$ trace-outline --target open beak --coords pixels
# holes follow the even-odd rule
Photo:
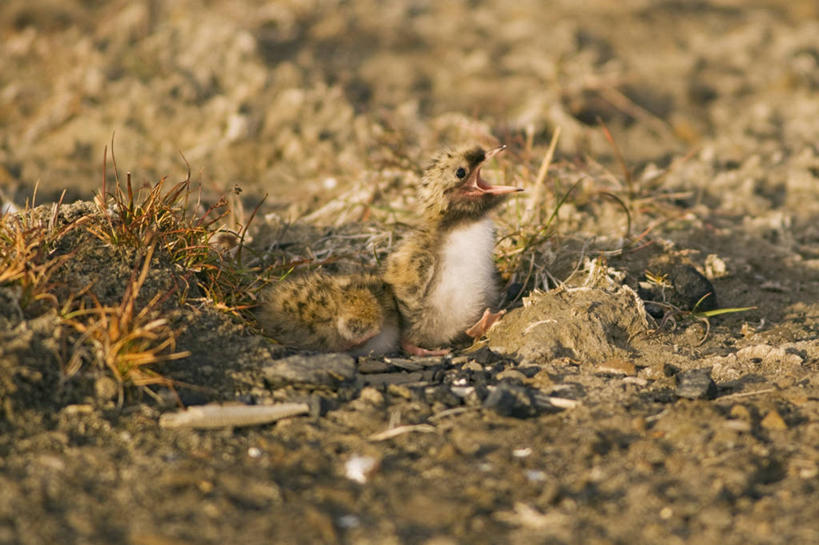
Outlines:
[[[474,169],[472,173],[463,186],[464,193],[469,196],[500,195],[523,191],[523,188],[513,187],[515,186],[492,185],[486,182],[480,175],[482,164]],[[489,159],[502,152],[506,149],[506,144],[486,152],[484,162]]]

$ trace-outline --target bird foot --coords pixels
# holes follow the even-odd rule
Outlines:
[[[420,347],[408,341],[404,340],[401,344],[403,350],[411,355],[420,356],[443,356],[450,353],[450,349],[441,349],[431,350]]]
[[[496,313],[491,312],[490,308],[487,308],[478,322],[465,331],[466,334],[473,338],[477,339],[483,336],[506,312],[504,309]]]

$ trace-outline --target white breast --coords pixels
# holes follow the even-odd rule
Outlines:
[[[431,294],[431,305],[438,316],[433,321],[436,330],[428,332],[431,337],[439,336],[438,343],[442,344],[448,342],[476,322],[481,316],[484,309],[496,303],[495,268],[493,259],[494,241],[494,227],[491,219],[487,218],[477,222],[456,228],[446,236],[441,247],[441,262],[435,278],[435,285]]]

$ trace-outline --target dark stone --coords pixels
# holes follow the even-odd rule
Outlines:
[[[671,265],[667,264],[658,268],[659,273],[665,275],[670,283],[670,287],[665,287],[649,282],[639,282],[637,290],[638,295],[645,303],[646,312],[656,319],[661,319],[669,309],[668,304],[685,311],[706,311],[716,309],[718,305],[715,289],[709,280],[689,264],[676,263]]]
[[[520,295],[524,288],[524,285],[518,282],[514,282],[509,285],[506,291],[506,299],[509,301],[513,301]]]
[[[410,359],[402,358],[388,358],[384,360],[395,368],[401,369],[407,371],[417,371],[423,369],[424,366],[420,363]]]
[[[711,377],[711,367],[679,372],[676,376],[677,383],[676,396],[692,399],[713,399],[717,394],[717,387]]]
[[[354,379],[356,374],[356,366],[355,361],[351,356],[341,353],[333,353],[331,354],[303,355],[299,354],[272,362],[261,369],[266,379],[272,386],[287,385],[310,385],[330,387],[334,387]]]
[[[470,407],[477,407],[482,406],[484,401],[488,396],[488,388],[484,385],[477,385],[463,398],[464,404]]]
[[[467,354],[471,359],[482,365],[486,365],[501,360],[502,356],[495,352],[490,350],[488,346],[484,346],[479,349],[473,353]]]
[[[692,265],[681,265],[672,269],[670,273],[670,277],[680,308],[687,310],[692,310],[705,311],[712,310],[717,308],[717,301],[715,289],[709,280],[701,274]]]
[[[531,378],[535,376],[539,372],[543,369],[538,366],[530,365],[532,366],[526,366],[514,367],[514,369],[524,374],[527,378]]]
[[[455,369],[444,372],[443,382],[448,385],[462,386],[479,384],[481,385],[485,385],[487,381],[487,375],[489,374],[484,371],[476,371],[461,369]]]
[[[358,379],[358,386],[362,387],[368,385],[377,386],[393,384],[397,385],[415,383],[430,379],[434,373],[430,371],[416,371],[414,372],[372,373],[374,374],[361,375]]]
[[[524,418],[536,416],[539,412],[531,396],[526,388],[505,382],[496,386],[483,403],[484,407],[490,409],[503,416],[519,418]]]
[[[436,385],[424,388],[424,401],[430,404],[437,402],[450,407],[460,406],[462,403],[462,399],[453,393],[450,388],[444,385]]]
[[[176,392],[179,397],[179,401],[185,406],[203,405],[212,401],[211,396],[201,390],[189,389],[180,387],[176,389]],[[175,404],[178,400],[172,400]]]
[[[636,397],[643,402],[654,404],[654,403],[665,404],[669,404],[679,400],[676,394],[669,388],[661,388],[663,389],[652,390],[645,392],[639,392]]]
[[[650,296],[646,292],[642,290],[638,290],[638,294],[644,301],[644,306],[647,313],[654,318],[659,320],[663,318],[667,310],[662,306],[656,303],[650,301]]]
[[[360,357],[358,361],[358,369],[359,373],[364,374],[381,373],[389,371],[392,366],[388,363],[380,359],[364,357]]]
[[[578,400],[587,395],[585,389],[581,384],[574,382],[567,382],[554,386],[549,392],[550,396],[558,397],[567,399]]]
[[[674,365],[667,363],[663,364],[663,374],[667,377],[675,376],[680,372],[680,368]]]
[[[425,368],[438,367],[442,365],[450,363],[451,357],[448,355],[441,357],[437,356],[429,357],[430,356],[423,357],[413,356],[411,359],[412,363],[420,368]],[[389,361],[393,361],[391,358]]]

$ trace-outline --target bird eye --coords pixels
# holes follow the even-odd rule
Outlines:
[[[463,167],[459,167],[461,168],[458,168],[455,174],[459,179],[463,179],[466,175],[466,172],[464,168]]]

